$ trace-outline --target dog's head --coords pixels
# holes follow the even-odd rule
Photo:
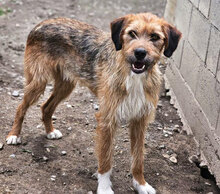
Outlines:
[[[150,13],[141,13],[139,14],[133,14],[122,17],[115,20],[111,23],[111,33],[114,44],[117,51],[123,50],[122,54],[124,55],[125,59],[130,65],[133,72],[138,73],[142,73],[154,65],[160,59],[162,52],[167,57],[171,57],[176,48],[181,37],[181,33],[173,26],[169,24],[163,19],[156,16]]]

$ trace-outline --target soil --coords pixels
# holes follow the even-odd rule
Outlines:
[[[0,152],[0,193],[40,193],[47,194],[72,193],[77,194],[96,193],[97,181],[95,175],[97,168],[97,163],[94,153],[94,136],[96,124],[94,116],[95,111],[94,106],[97,102],[95,98],[86,88],[77,86],[69,98],[59,105],[53,118],[55,127],[63,132],[63,139],[53,141],[46,139],[41,120],[40,104],[47,99],[52,89],[52,85],[48,85],[44,95],[37,104],[30,108],[24,121],[22,133],[22,144],[15,146],[9,146],[5,144],[5,137],[12,126],[16,108],[21,101],[23,94],[23,57],[26,38],[31,29],[42,20],[59,16],[79,19],[109,31],[109,23],[114,19],[128,13],[145,12],[150,11],[162,17],[166,0],[145,0],[133,1],[111,0],[107,1],[95,0],[56,0],[52,1],[38,0],[0,0],[0,25],[0,122],[1,126],[0,135],[0,143],[4,143],[4,147]],[[146,132],[146,139],[145,174],[146,180],[162,194],[173,194],[218,193],[212,185],[211,181],[200,176],[200,169],[193,163],[189,163],[189,157],[197,154],[197,149],[192,136],[187,135],[182,129],[182,124],[176,110],[170,103],[170,98],[166,96],[166,92],[163,88],[155,121]],[[118,130],[115,143],[114,163],[112,181],[115,194],[130,194],[135,193],[132,184],[132,179],[130,171],[130,147],[128,130],[125,124]],[[170,156],[176,157],[177,163],[170,162]],[[14,97],[13,94],[16,90],[20,96]]]

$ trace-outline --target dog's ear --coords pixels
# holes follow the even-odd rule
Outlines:
[[[166,36],[165,41],[165,46],[164,55],[167,57],[171,57],[173,53],[176,49],[178,45],[180,39],[182,35],[182,33],[173,26],[169,25],[171,24],[168,24],[164,25],[165,29],[164,28],[165,38]]]
[[[122,47],[121,32],[124,25],[125,18],[123,17],[121,18],[119,18],[115,20],[112,22],[111,22],[110,26],[111,24],[111,36],[113,41],[115,45],[115,47],[118,52],[119,49],[120,51]]]

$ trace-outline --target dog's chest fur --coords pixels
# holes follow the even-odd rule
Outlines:
[[[152,103],[147,101],[144,90],[143,85],[143,79],[146,79],[146,75],[142,74],[141,75],[135,74],[133,72],[128,76],[127,77],[125,82],[127,93],[127,95],[119,105],[117,109],[117,115],[120,121],[124,120],[128,121],[135,118],[141,118],[144,114],[149,114],[154,107]]]

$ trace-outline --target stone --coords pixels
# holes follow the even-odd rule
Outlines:
[[[0,150],[3,150],[4,144],[0,142]]]
[[[165,153],[166,154],[162,154],[163,157],[168,159],[169,157],[170,159],[170,155]]]
[[[53,115],[52,118],[52,120],[57,120],[56,116]]]
[[[167,147],[164,145],[165,144],[161,145],[157,148],[161,149],[165,149]]]
[[[87,148],[89,155],[92,155],[94,153],[94,149],[92,148]]]
[[[175,156],[171,156],[169,159],[171,162],[177,164],[177,158]]]
[[[68,127],[67,130],[70,131],[72,130],[72,127]]]
[[[55,181],[56,179],[51,177],[50,179],[51,181]]]
[[[197,155],[193,155],[188,158],[188,159],[190,163],[198,163],[199,161],[199,159]]]
[[[208,182],[205,182],[205,185],[210,186],[212,185]]]
[[[43,156],[43,160],[46,161],[48,161],[48,158],[45,156]]]
[[[68,153],[65,151],[61,151],[61,155],[66,155]]]
[[[73,107],[69,104],[65,105],[68,107],[66,108],[70,108]]]
[[[203,161],[198,165],[202,168],[208,168],[207,163],[204,161]]]
[[[170,131],[164,130],[163,131],[164,134],[172,135],[174,134]]]
[[[12,154],[8,157],[13,158],[17,157],[16,156],[15,154]]]
[[[17,91],[13,91],[12,96],[15,97],[19,97],[19,92]]]
[[[169,135],[168,134],[164,134],[165,137],[169,137]]]
[[[40,125],[37,125],[37,129],[41,128],[42,126],[42,124],[38,124]]]
[[[94,104],[93,107],[95,110],[99,110],[99,106],[96,104]]]

